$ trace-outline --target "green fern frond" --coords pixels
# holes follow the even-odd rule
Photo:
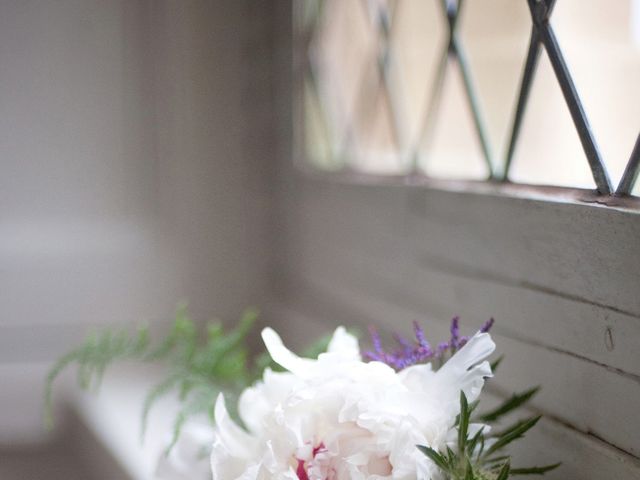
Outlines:
[[[169,376],[149,390],[146,395],[143,404],[140,429],[140,441],[143,442],[146,432],[148,423],[148,419],[152,406],[163,397],[169,394],[176,386],[180,382],[182,378],[180,374],[174,374]]]
[[[63,371],[75,364],[78,366],[77,375],[77,381],[82,389],[98,389],[107,366],[116,361],[139,358],[149,345],[149,328],[145,326],[140,328],[134,336],[129,338],[125,331],[114,333],[107,331],[98,336],[97,334],[90,335],[84,343],[59,359],[52,367],[48,373],[45,382],[45,423],[48,428],[53,428],[52,400],[53,396],[53,386],[55,381]]]
[[[185,422],[192,416],[203,413],[211,413],[216,395],[223,390],[233,396],[251,383],[254,378],[253,370],[249,368],[249,351],[245,341],[259,314],[256,309],[246,309],[236,328],[226,332],[218,321],[207,324],[203,343],[199,341],[198,329],[189,316],[185,304],[177,309],[175,321],[168,335],[156,345],[151,345],[149,328],[145,326],[132,335],[126,330],[106,330],[99,334],[91,334],[83,344],[62,357],[53,365],[46,378],[45,387],[45,422],[48,428],[53,427],[52,402],[54,383],[62,372],[75,366],[78,386],[85,390],[96,390],[100,387],[104,373],[113,364],[122,361],[136,361],[144,363],[164,363],[168,368],[168,375],[147,393],[143,405],[141,419],[141,437],[145,433],[150,410],[160,398],[175,392],[184,404],[174,423],[173,435],[175,443]]]
[[[211,420],[213,420],[213,406],[220,390],[216,388],[205,388],[200,389],[193,394],[188,401],[183,404],[174,421],[172,431],[172,437],[170,442],[165,451],[165,455],[169,453],[178,441],[181,431],[185,424],[190,418],[201,415],[205,415]]]

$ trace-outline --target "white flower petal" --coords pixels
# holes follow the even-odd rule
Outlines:
[[[342,326],[341,326],[336,329],[328,346],[327,352],[332,353],[339,354],[343,360],[348,361],[346,360],[360,361],[361,358],[358,340],[355,336],[351,334]]]
[[[495,349],[495,345],[489,333],[482,333],[478,332],[445,364],[445,366],[451,362],[455,364],[462,364],[465,370],[479,363],[488,357]]]
[[[401,379],[402,383],[410,390],[416,392],[423,392],[428,391],[430,384],[434,377],[435,372],[433,372],[431,364],[417,364],[404,369],[397,374]]]
[[[216,401],[214,414],[216,425],[216,431],[221,441],[228,450],[231,455],[242,458],[251,458],[257,447],[257,442],[255,438],[240,428],[231,418],[226,408],[223,394],[219,394]]]
[[[495,347],[488,334],[477,334],[438,371],[433,371],[430,365],[416,365],[399,373],[381,362],[362,362],[357,340],[340,326],[335,332],[326,353],[320,354],[317,360],[301,358],[286,348],[275,331],[266,328],[262,333],[265,344],[274,361],[289,371],[284,373],[265,372],[262,381],[244,391],[239,402],[240,415],[251,434],[245,432],[230,419],[221,397],[216,404],[217,437],[214,443],[211,462],[214,480],[298,480],[297,469],[304,468],[309,480],[321,480],[330,475],[337,480],[438,480],[442,478],[433,462],[414,448],[417,443],[443,449],[455,434],[455,419],[459,411],[459,394],[463,389],[471,402],[478,395],[486,377],[492,374],[486,358]],[[473,431],[482,427],[471,425]]]
[[[211,424],[202,424],[191,421],[184,426],[176,443],[167,456],[164,452],[160,456],[156,469],[156,479],[161,480],[209,480],[211,476],[208,458],[214,436]]]
[[[309,376],[309,370],[315,366],[315,360],[302,358],[292,352],[285,347],[279,335],[273,329],[266,327],[262,332],[262,339],[272,359],[278,364],[290,372],[303,378]]]
[[[263,423],[266,416],[273,412],[277,405],[285,400],[292,390],[294,385],[298,382],[297,377],[288,372],[274,372],[268,367],[263,374],[263,381],[256,383],[255,385],[244,390],[239,399],[238,411],[243,422],[252,433],[261,433],[263,428]]]
[[[458,398],[460,390],[464,392],[470,402],[474,401],[478,396],[484,383],[484,378],[492,376],[490,365],[485,359],[495,350],[495,344],[488,333],[477,333],[439,369],[436,375],[439,387],[447,390]],[[452,388],[457,388],[457,392],[451,392]]]
[[[259,465],[257,463],[253,466],[248,464],[246,460],[233,455],[219,437],[216,437],[212,449],[211,458],[211,472],[213,480],[225,480],[238,479],[242,477],[253,480],[257,478],[257,474]]]

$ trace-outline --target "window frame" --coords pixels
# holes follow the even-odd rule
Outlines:
[[[526,0],[531,11],[532,28],[528,51],[524,61],[518,96],[511,125],[509,150],[503,172],[491,171],[485,180],[460,180],[433,178],[418,170],[395,174],[377,174],[360,171],[349,166],[349,162],[342,162],[344,166],[337,171],[324,170],[314,166],[306,159],[304,139],[304,100],[305,80],[311,67],[308,49],[314,32],[301,30],[295,24],[292,29],[293,73],[293,119],[294,123],[293,142],[294,162],[297,168],[306,174],[333,181],[372,185],[409,185],[456,191],[483,192],[516,197],[529,194],[534,198],[544,196],[552,199],[554,191],[557,197],[624,208],[640,208],[639,198],[631,193],[640,173],[640,132],[637,137],[618,185],[613,185],[608,178],[608,170],[602,159],[602,154],[593,137],[588,119],[557,40],[550,19],[557,0]],[[586,161],[589,165],[595,184],[593,189],[511,182],[508,175],[515,146],[518,140],[521,125],[541,50],[547,52],[574,123],[574,127],[581,141]],[[455,25],[461,6],[457,6],[452,12],[447,9],[448,0],[442,0],[443,12],[452,28],[448,33],[447,64],[457,62],[464,73],[468,68],[463,48],[455,30]],[[479,140],[486,155],[485,125],[474,98],[473,85],[464,85]],[[302,12],[301,2],[293,2],[291,15],[293,24],[299,22]],[[492,163],[487,156],[486,161]]]
[[[637,431],[632,423],[634,399],[640,397],[640,359],[636,347],[640,337],[640,302],[635,299],[640,280],[640,204],[639,198],[599,195],[595,190],[483,181],[438,180],[421,175],[374,175],[348,170],[337,172],[320,171],[305,161],[300,134],[302,82],[300,52],[293,47],[292,3],[282,8],[277,21],[279,58],[275,72],[280,135],[277,205],[280,218],[274,277],[277,281],[268,318],[301,346],[312,332],[325,332],[341,323],[365,328],[372,323],[386,331],[406,331],[413,320],[420,320],[436,339],[445,335],[450,316],[459,313],[469,329],[489,315],[496,315],[495,340],[509,360],[490,387],[491,394],[502,396],[537,382],[544,385],[543,394],[532,405],[533,412],[546,414],[541,431],[530,438],[525,451],[516,454],[533,462],[554,461],[551,455],[566,452],[561,478],[634,478],[640,473]]]

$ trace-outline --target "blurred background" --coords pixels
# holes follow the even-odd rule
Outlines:
[[[525,207],[535,236],[500,222],[514,213],[483,204],[490,200],[395,189],[369,190],[306,178],[292,168],[295,160],[332,173],[345,168],[382,175],[405,173],[413,160],[422,172],[443,179],[484,179],[487,174],[455,64],[450,68],[437,123],[427,143],[419,132],[435,67],[445,45],[446,23],[437,1],[396,0],[388,84],[397,111],[385,108],[375,67],[379,39],[360,0],[293,1],[207,0],[0,0],[0,475],[0,479],[152,479],[153,460],[164,440],[162,414],[145,447],[138,446],[138,409],[147,373],[125,369],[112,377],[101,397],[78,396],[64,377],[56,394],[60,423],[52,433],[42,429],[43,378],[53,360],[101,326],[132,326],[145,321],[160,332],[170,324],[177,303],[186,300],[195,319],[234,321],[248,304],[262,308],[262,322],[277,324],[294,344],[343,322],[382,321],[389,328],[424,316],[440,334],[452,314],[468,313],[476,323],[499,313],[515,322],[497,330],[516,359],[506,386],[518,385],[518,371],[551,385],[537,408],[555,418],[536,445],[563,445],[575,454],[562,478],[590,469],[623,478],[639,478],[637,421],[602,419],[596,410],[609,406],[602,397],[592,397],[574,420],[571,402],[605,384],[623,398],[620,412],[628,412],[638,397],[638,358],[633,346],[639,334],[637,219],[576,206],[544,217],[538,205]],[[552,20],[614,184],[620,179],[638,133],[640,109],[640,1],[558,0]],[[500,170],[531,26],[526,1],[469,0],[459,26]],[[543,52],[512,169],[512,179],[520,183],[593,189],[593,179],[552,69]],[[318,85],[299,88],[292,78],[298,30],[311,18],[317,19],[310,50]],[[617,278],[624,287],[607,289],[594,279],[595,264],[602,278]],[[340,155],[334,154],[348,129],[356,140]],[[602,225],[615,231],[613,238],[603,231],[593,243],[581,243]],[[457,270],[434,256],[467,263]],[[616,348],[608,348],[606,328],[613,328]],[[530,339],[522,331],[543,316]],[[577,392],[559,391],[574,378]],[[537,280],[543,287],[512,292]],[[501,276],[481,280],[495,265]],[[418,156],[410,159],[406,152],[416,145]],[[397,121],[404,136],[390,132]],[[560,327],[551,322],[560,317],[569,319]]]
[[[268,287],[269,244],[273,168],[270,58],[272,54],[270,2],[129,0],[0,1],[0,166],[0,305],[0,479],[90,478],[84,474],[72,477],[47,449],[52,436],[44,432],[42,420],[43,376],[55,359],[100,326],[148,323],[169,326],[178,302],[187,301],[194,318],[235,320],[247,305],[264,305]],[[39,467],[30,454],[50,462]],[[137,446],[137,426],[130,431]],[[128,422],[138,423],[138,412]]]

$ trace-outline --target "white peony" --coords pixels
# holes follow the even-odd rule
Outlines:
[[[239,402],[239,414],[247,430],[234,423],[227,412],[223,397],[219,395],[215,407],[216,424],[211,459],[213,480],[328,480],[439,479],[437,467],[414,446],[419,444],[442,450],[447,444],[454,448],[456,416],[459,412],[459,396],[462,389],[470,402],[477,398],[491,369],[486,359],[496,347],[488,333],[478,333],[437,371],[433,371],[430,364],[416,365],[397,372],[382,362],[362,362],[357,339],[340,327],[335,331],[327,352],[320,355],[317,360],[300,358],[285,347],[276,332],[268,328],[261,333],[272,359],[288,371],[280,373],[266,370],[262,381],[244,391]]]

